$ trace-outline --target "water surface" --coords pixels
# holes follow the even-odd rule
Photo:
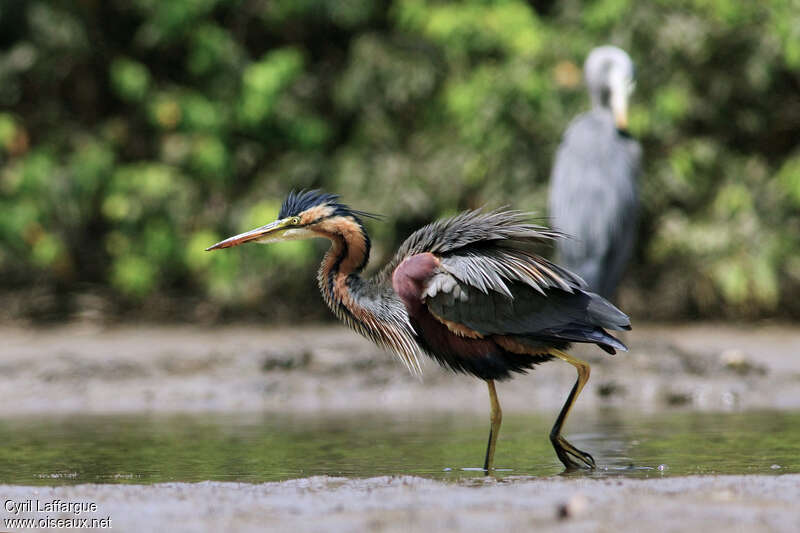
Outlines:
[[[367,477],[383,475],[418,475],[446,480],[483,475],[477,470],[482,464],[488,421],[471,414],[382,414],[359,412],[345,415],[292,416],[269,414],[90,416],[0,419],[0,484],[151,483],[173,481],[192,482],[206,480],[254,482],[279,481],[316,475]],[[773,411],[733,413],[672,412],[646,415],[606,408],[591,415],[578,413],[570,419],[565,434],[575,445],[592,453],[600,467],[596,473],[578,475],[651,477],[699,474],[776,474],[800,471],[800,413]],[[554,416],[506,414],[496,454],[498,476],[550,476],[563,472],[547,439]]]

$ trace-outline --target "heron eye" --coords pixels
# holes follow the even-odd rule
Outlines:
[[[296,216],[292,218],[290,222],[293,225],[299,225],[301,222],[301,218]]]

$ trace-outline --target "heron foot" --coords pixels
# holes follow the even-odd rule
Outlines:
[[[554,447],[559,460],[563,463],[567,470],[588,469],[592,470],[596,468],[596,462],[590,454],[575,447],[560,435],[551,436],[551,441]]]

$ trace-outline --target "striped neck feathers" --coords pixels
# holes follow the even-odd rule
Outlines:
[[[327,305],[337,317],[353,329],[377,344],[394,352],[411,372],[421,373],[418,356],[419,349],[414,339],[415,335],[404,305],[391,289],[365,279],[360,276],[368,261],[371,244],[363,224],[353,217],[339,216],[322,221],[313,230],[332,241],[331,247],[324,257],[317,276],[320,290]]]

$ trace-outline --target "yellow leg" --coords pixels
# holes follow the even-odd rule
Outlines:
[[[491,423],[489,438],[485,458],[484,469],[487,476],[493,468],[493,461],[496,444],[502,420],[502,410],[499,403],[496,392],[495,385],[493,380],[487,380],[491,409],[491,413],[490,417]]]
[[[562,351],[553,349],[551,354],[573,365],[577,369],[578,378],[569,395],[550,433],[550,439],[559,459],[567,469],[588,468],[593,469],[597,467],[591,455],[576,448],[561,435],[562,427],[574,403],[590,376],[590,368],[589,364]]]

